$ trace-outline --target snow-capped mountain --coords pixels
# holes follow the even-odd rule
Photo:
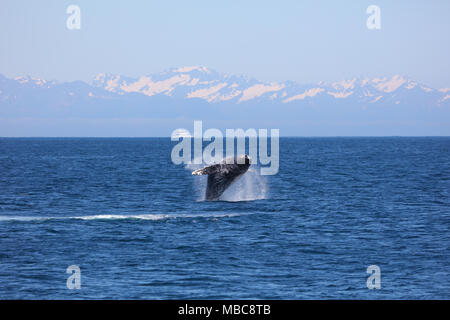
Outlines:
[[[242,127],[266,127],[279,128],[287,135],[321,135],[325,132],[337,135],[450,135],[450,88],[436,89],[404,76],[397,75],[380,78],[356,77],[352,79],[329,83],[299,84],[292,81],[278,82],[263,82],[243,76],[222,74],[204,67],[183,67],[170,69],[164,72],[135,78],[111,74],[98,74],[91,83],[79,81],[69,82],[48,81],[27,76],[10,79],[0,75],[0,135],[65,135],[68,129],[71,135],[111,135],[115,136],[140,135],[170,135],[172,129],[191,126],[193,120],[203,120],[214,126],[223,128]],[[104,126],[105,133],[99,133],[99,127]],[[85,127],[91,123],[90,131]]]
[[[355,78],[338,82],[307,85],[302,85],[289,81],[278,83],[266,83],[245,77],[218,73],[205,67],[190,67],[174,68],[155,75],[149,75],[138,78],[132,78],[110,74],[98,74],[93,81],[93,86],[111,92],[120,94],[139,93],[147,96],[164,95],[176,98],[188,99],[199,98],[211,103],[226,102],[241,103],[245,102],[266,100],[278,103],[286,103],[323,98],[340,99],[350,99],[365,103],[376,103],[380,101],[392,101],[396,104],[407,102],[408,95],[423,95],[434,96],[436,106],[450,98],[450,88],[436,90],[411,79],[398,75],[388,77],[371,79],[367,78]]]
[[[140,94],[147,97],[164,96],[179,100],[200,99],[210,103],[230,103],[237,104],[267,101],[271,103],[284,104],[305,102],[310,103],[327,101],[329,103],[347,101],[367,105],[381,103],[397,104],[414,102],[418,99],[425,100],[425,104],[437,106],[450,101],[450,88],[435,89],[403,76],[397,75],[381,78],[356,78],[330,83],[322,82],[315,84],[298,84],[292,81],[267,83],[246,77],[219,73],[203,66],[173,68],[161,73],[133,78],[120,75],[99,73],[90,84],[79,81],[67,83],[60,83],[26,76],[10,79],[0,76],[0,102],[13,98],[28,90],[45,89],[51,89],[69,97],[84,95],[92,98],[122,96],[130,94]]]

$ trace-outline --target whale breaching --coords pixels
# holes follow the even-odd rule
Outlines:
[[[240,155],[242,156],[224,159],[220,163],[211,165],[198,170],[193,171],[191,175],[208,175],[206,192],[205,195],[205,200],[210,201],[218,200],[227,188],[238,178],[248,171],[251,163],[250,157],[247,155]]]

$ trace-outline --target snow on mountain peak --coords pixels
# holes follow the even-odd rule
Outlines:
[[[266,102],[275,103],[288,103],[304,101],[326,101],[330,103],[335,100],[341,100],[350,99],[354,101],[373,103],[380,101],[399,101],[413,95],[419,97],[426,95],[434,95],[437,100],[441,99],[448,100],[450,88],[436,90],[400,75],[379,78],[357,77],[329,83],[321,81],[317,84],[299,84],[292,81],[278,82],[263,82],[243,76],[223,74],[203,66],[186,66],[169,69],[163,72],[134,78],[110,73],[98,73],[92,81],[93,88],[102,89],[114,94],[125,95],[131,93],[136,93],[148,96],[163,95],[179,99],[200,99],[212,103],[228,102],[233,103]],[[26,85],[52,87],[55,83],[27,76],[14,79],[19,85]]]
[[[322,92],[326,90],[322,88],[313,88],[308,90],[307,90],[300,94],[298,94],[284,100],[285,103],[297,100],[303,100],[307,97],[313,97]]]
[[[407,80],[405,78],[399,75],[395,75],[390,79],[385,78],[381,79],[376,79],[376,87],[379,91],[383,91],[384,92],[389,93],[394,91],[404,84]]]
[[[371,102],[379,101],[386,94],[392,94],[400,88],[411,89],[418,88],[426,93],[433,90],[398,74],[391,77],[375,78],[355,78],[331,83],[321,82],[316,85],[300,85],[292,81],[267,83],[245,77],[219,73],[203,66],[184,66],[170,69],[162,73],[145,76],[138,78],[127,78],[122,76],[107,74],[98,74],[93,83],[98,87],[101,87],[108,91],[119,93],[139,93],[149,96],[160,94],[190,99],[195,98],[202,99],[211,103],[223,102],[232,100],[236,103],[248,102],[257,99],[265,99],[275,102],[288,103],[299,100],[312,99],[318,97],[323,93],[335,99],[343,99],[353,97]]]
[[[33,84],[38,86],[42,86],[46,84],[47,82],[46,80],[38,78],[35,78],[27,75],[25,76],[20,76],[13,79],[15,80],[22,84],[28,83]]]
[[[252,86],[248,88],[243,91],[242,96],[239,100],[239,102],[250,100],[254,98],[259,97],[266,93],[271,92],[278,91],[284,88],[286,86],[283,84],[272,83],[268,85],[262,84],[257,84]]]
[[[193,71],[197,71],[207,73],[211,73],[211,71],[207,68],[203,66],[185,66],[187,67],[182,67],[176,68],[172,71],[182,73],[187,73]]]

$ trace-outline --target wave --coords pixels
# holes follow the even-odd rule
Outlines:
[[[122,220],[126,219],[145,220],[152,220],[154,221],[168,219],[182,219],[205,218],[216,218],[233,217],[247,215],[250,213],[222,213],[220,214],[145,214],[131,215],[109,214],[92,215],[80,216],[0,216],[0,222],[5,221],[20,221],[24,222],[31,221],[58,220]]]

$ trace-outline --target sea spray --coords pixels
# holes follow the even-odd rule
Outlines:
[[[266,199],[268,192],[268,188],[267,177],[259,174],[259,171],[253,168],[257,166],[251,166],[249,170],[245,174],[240,177],[225,191],[220,200],[229,201],[249,201]]]
[[[193,185],[194,193],[196,196],[197,201],[204,201],[205,199],[205,192],[207,184],[207,175],[199,175],[201,176],[196,176],[193,180]],[[204,164],[199,164],[198,165],[196,161],[194,161],[185,165],[185,169],[189,170],[191,172],[203,168]]]
[[[248,171],[236,180],[223,194],[220,198],[220,200],[233,202],[244,201],[249,201],[266,199],[269,191],[267,177],[260,174],[257,165],[251,165]],[[205,192],[207,184],[207,175],[203,175],[201,176],[196,176],[193,183],[193,188],[198,201],[205,201]],[[203,165],[191,163],[185,166],[186,169],[192,171],[203,168]]]

